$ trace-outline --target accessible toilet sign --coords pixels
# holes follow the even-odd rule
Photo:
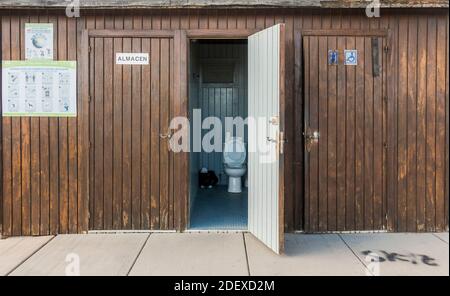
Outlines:
[[[149,54],[147,53],[116,53],[116,64],[121,65],[148,65],[149,63]]]

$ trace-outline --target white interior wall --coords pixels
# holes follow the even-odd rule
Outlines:
[[[247,47],[246,43],[198,43],[198,58],[200,75],[202,75],[202,66],[211,63],[233,63],[235,66],[235,78],[233,84],[224,84],[216,83],[212,84],[204,83],[201,77],[199,80],[198,87],[198,102],[199,106],[202,110],[202,120],[209,116],[216,116],[222,119],[222,144],[225,139],[225,117],[233,117],[240,116],[245,119],[247,116]],[[197,171],[203,167],[214,170],[219,178],[219,184],[224,185],[228,184],[228,179],[224,171],[222,152],[217,152],[207,153],[203,152],[199,154]],[[208,132],[208,130],[203,130],[202,137]],[[246,132],[244,141],[247,139]]]

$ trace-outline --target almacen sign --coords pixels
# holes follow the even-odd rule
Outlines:
[[[149,54],[147,53],[116,53],[116,64],[121,65],[148,65],[149,63]]]

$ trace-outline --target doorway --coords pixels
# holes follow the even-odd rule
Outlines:
[[[240,185],[230,188],[230,177],[227,173],[224,157],[224,144],[231,139],[239,140],[246,146],[248,142],[248,134],[247,127],[243,126],[241,132],[235,125],[230,132],[226,125],[226,120],[238,118],[246,119],[248,114],[247,61],[247,39],[241,39],[233,40],[191,39],[189,45],[189,110],[191,129],[191,143],[198,142],[194,137],[195,130],[201,129],[200,135],[205,144],[211,144],[213,151],[202,145],[201,149],[191,149],[190,158],[190,196],[189,205],[190,217],[189,230],[222,230],[245,231],[248,227],[248,213],[247,150],[243,151],[244,155],[240,165],[241,174],[235,177]],[[220,130],[216,137],[207,142],[213,127]],[[212,117],[221,122],[212,122]],[[203,124],[203,128],[198,127]]]
[[[192,42],[186,43],[191,53],[188,58],[192,60],[195,49],[190,48],[195,39],[207,39],[213,38],[217,40],[204,40],[205,43],[217,43],[220,50],[228,43],[246,44],[247,63],[243,65],[243,72],[247,71],[247,87],[242,90],[248,93],[247,106],[247,112],[248,128],[248,132],[243,132],[242,141],[247,142],[240,151],[246,151],[246,172],[239,177],[242,184],[242,192],[248,191],[247,214],[247,230],[276,253],[283,253],[284,243],[284,145],[286,141],[284,137],[285,78],[285,24],[278,24],[269,28],[259,31],[222,30],[214,31],[201,30],[188,31],[187,36]],[[195,71],[190,67],[188,83],[194,81],[193,85],[200,85],[194,79],[203,79],[212,86],[216,83],[231,87],[231,93],[236,83],[236,68],[231,58],[225,65],[215,64],[213,60],[209,69],[200,69],[200,73],[209,71],[218,73],[208,76],[195,75]],[[192,215],[195,211],[197,201],[192,199],[198,196],[198,180],[195,180],[198,167],[191,165],[189,170],[190,188],[190,193],[188,213],[191,228],[193,220]],[[196,103],[192,98],[198,90],[189,85],[189,108],[191,112],[190,119],[196,117],[192,114]],[[202,122],[196,125],[194,120],[191,124],[191,140],[193,144],[202,143],[205,138],[198,140],[192,138],[195,131],[202,131]],[[229,179],[233,176],[227,172],[225,167],[225,176],[222,172],[222,181],[217,175],[217,184],[226,184],[228,178],[228,185],[232,183]],[[190,163],[198,163],[201,155],[197,155],[191,150],[189,157]],[[245,195],[242,195],[240,210],[245,209]],[[227,42],[225,38],[244,39],[244,43],[240,41]],[[221,210],[219,206],[216,210],[220,218]],[[219,156],[219,165],[224,156]],[[209,199],[214,198],[214,194],[209,194]],[[221,93],[215,92],[220,99]],[[225,107],[219,110],[227,110],[225,101]],[[208,112],[214,110],[208,107]],[[211,219],[206,221],[211,224]]]

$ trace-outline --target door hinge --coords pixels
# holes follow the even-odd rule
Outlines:
[[[384,46],[384,52],[387,53],[389,52],[389,46]]]

